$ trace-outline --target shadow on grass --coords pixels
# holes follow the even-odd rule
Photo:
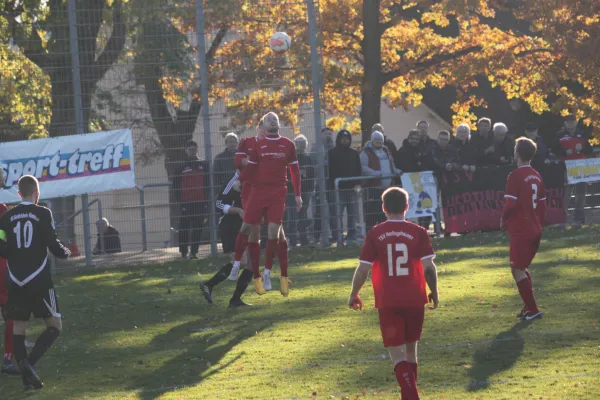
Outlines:
[[[533,321],[520,321],[508,330],[502,332],[496,336],[492,343],[486,348],[476,351],[473,357],[472,367],[469,372],[471,380],[466,389],[471,392],[487,389],[490,385],[490,379],[493,375],[505,370],[512,368],[524,352],[525,342],[519,332],[535,322]]]

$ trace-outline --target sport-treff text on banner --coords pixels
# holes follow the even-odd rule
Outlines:
[[[600,158],[589,158],[591,159],[571,160],[565,161],[567,170],[567,178],[568,184],[573,184],[600,181]]]
[[[402,187],[409,193],[409,208],[405,219],[416,219],[424,217],[432,217],[435,222],[435,213],[438,207],[438,200],[436,180],[433,171],[423,171],[425,172],[406,173],[402,174]]]
[[[500,229],[500,224],[504,203],[504,192],[508,175],[515,168],[510,166],[504,167],[486,167],[477,169],[474,173],[467,173],[463,171],[449,172],[443,172],[440,181],[444,224],[446,233],[463,233],[477,231],[495,231]],[[539,170],[546,188],[546,200],[547,206],[545,220],[545,225],[561,224],[566,222],[566,217],[564,201],[564,180],[565,166],[563,162],[547,164]]]
[[[134,158],[131,129],[119,130],[34,140],[0,143],[0,161],[5,179],[5,187],[0,192],[0,203],[14,203],[19,201],[17,180],[24,175],[34,175],[40,182],[41,196],[45,199],[130,188],[135,187]]]

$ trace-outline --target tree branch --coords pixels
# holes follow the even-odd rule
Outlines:
[[[470,54],[477,51],[481,51],[481,46],[472,46],[453,53],[441,54],[426,60],[421,61],[409,67],[401,68],[383,74],[382,79],[383,85],[405,74],[410,71],[421,72],[433,66],[449,61],[453,60],[462,56]]]
[[[123,16],[122,7],[122,0],[118,0],[114,2],[113,21],[113,30],[110,38],[103,51],[94,63],[92,77],[94,85],[105,75],[119,56],[125,46],[127,29]]]

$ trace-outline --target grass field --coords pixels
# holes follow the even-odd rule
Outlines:
[[[244,298],[255,305],[252,309],[230,310],[225,308],[234,285],[228,281],[215,289],[216,305],[208,305],[199,292],[198,284],[212,275],[223,262],[219,259],[103,270],[58,272],[55,280],[64,317],[64,330],[56,345],[37,367],[47,386],[40,392],[23,394],[19,378],[0,376],[0,399],[78,399],[89,398],[140,399],[305,399],[400,398],[391,365],[381,342],[371,285],[367,284],[362,295],[368,309],[363,313],[350,311],[346,305],[352,275],[357,263],[358,249],[354,249],[298,250],[291,252],[291,296],[285,300],[276,290],[261,297],[250,293]],[[600,309],[600,280],[600,228],[547,231],[531,273],[538,301],[545,318],[529,324],[521,323],[514,317],[522,305],[507,266],[506,238],[501,234],[478,234],[434,241],[440,278],[441,309],[426,312],[425,327],[420,349],[419,383],[423,399],[600,399]],[[38,321],[30,331],[32,338],[42,330]]]

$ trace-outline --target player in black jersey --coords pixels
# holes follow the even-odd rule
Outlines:
[[[7,318],[14,321],[14,355],[20,369],[25,390],[40,389],[44,386],[33,367],[58,338],[62,327],[61,318],[50,270],[48,250],[58,258],[67,258],[71,253],[57,238],[52,214],[49,209],[37,205],[39,198],[39,183],[35,177],[26,174],[18,182],[19,194],[22,199],[22,203],[6,212],[0,220],[0,255],[7,259],[9,276],[8,289]],[[25,340],[28,323],[31,313],[36,318],[42,318],[47,329],[40,335],[29,356],[26,351]]]
[[[232,179],[226,184],[223,190],[216,200],[216,207],[218,212],[222,214],[219,221],[219,230],[224,254],[233,254],[235,250],[236,239],[242,225],[243,213],[238,173],[236,172]],[[237,307],[250,305],[242,301],[241,297],[247,288],[253,277],[252,271],[249,267],[249,262],[246,266],[239,278],[233,295],[229,303],[229,307]],[[220,269],[211,279],[206,282],[201,284],[201,288],[204,295],[208,302],[212,304],[212,289],[217,285],[227,279],[231,272],[233,266],[230,261]],[[248,259],[245,253],[242,264]]]

